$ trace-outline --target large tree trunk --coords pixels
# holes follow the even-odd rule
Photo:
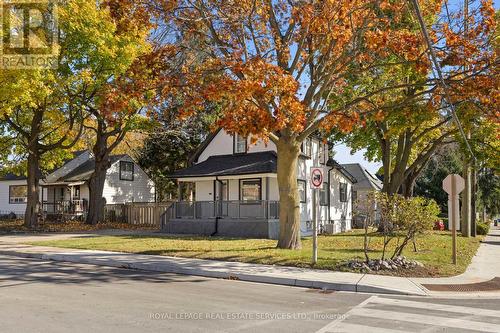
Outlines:
[[[299,195],[297,185],[297,168],[300,151],[300,144],[293,139],[283,136],[279,140],[277,146],[277,153],[278,157],[277,166],[277,177],[279,189],[280,203],[280,231],[279,235],[278,248],[289,249],[301,249],[300,228],[300,214]]]
[[[103,196],[103,190],[107,171],[110,165],[109,156],[106,141],[100,140],[98,139],[93,149],[95,161],[95,166],[94,171],[89,181],[89,199],[88,214],[85,223],[93,225],[103,221],[105,204]]]
[[[32,228],[36,226],[38,222],[38,215],[40,211],[39,192],[39,156],[34,153],[29,153],[28,157],[27,176],[27,202],[24,221],[25,227]]]

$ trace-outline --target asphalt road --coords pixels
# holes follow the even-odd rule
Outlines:
[[[326,292],[316,290],[160,273],[154,273],[89,265],[55,262],[0,256],[0,332],[179,332],[418,332],[422,331],[457,332],[485,331],[500,332],[500,299],[473,298],[463,299],[444,299],[408,297],[392,297],[350,293]]]

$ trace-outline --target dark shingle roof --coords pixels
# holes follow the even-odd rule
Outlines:
[[[25,180],[28,178],[24,175],[17,175],[12,173],[8,173],[0,177],[0,181],[6,181],[21,180]]]
[[[256,174],[267,173],[277,173],[277,157],[275,152],[271,151],[265,151],[265,152],[231,155],[219,155],[209,157],[207,160],[187,168],[174,172],[170,178],[207,177],[211,176],[234,175]]]
[[[95,168],[95,159],[91,158],[70,172],[66,175],[58,179],[58,181],[81,181],[88,180],[93,172]],[[126,153],[121,155],[114,155],[110,156],[110,160],[111,164],[112,164],[126,156]]]
[[[326,164],[326,165],[330,167],[334,167],[337,170],[345,177],[353,183],[353,184],[358,182],[357,178],[355,177],[347,170],[340,164],[335,160],[331,158],[329,158]]]
[[[358,180],[357,187],[362,189],[375,190],[381,190],[383,185],[381,181],[369,172],[358,163],[352,164],[342,164],[343,167]]]

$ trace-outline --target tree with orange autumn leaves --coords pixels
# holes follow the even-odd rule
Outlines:
[[[278,248],[301,248],[300,233],[299,201],[297,187],[297,166],[301,143],[309,136],[317,131],[327,134],[334,130],[349,131],[364,124],[369,117],[383,117],[376,106],[375,98],[382,93],[401,91],[414,85],[411,81],[385,85],[355,84],[358,80],[375,75],[390,67],[403,66],[424,74],[429,73],[430,63],[426,53],[426,47],[409,2],[384,0],[324,0],[320,1],[250,0],[229,1],[199,0],[179,0],[175,15],[175,22],[182,38],[179,47],[206,55],[203,62],[193,62],[182,67],[183,94],[185,98],[182,115],[188,116],[209,102],[221,104],[223,114],[217,123],[228,132],[247,136],[254,140],[273,141],[277,146],[278,162],[277,176],[280,196],[280,232]],[[421,0],[420,4],[425,18],[433,24],[441,12],[443,2],[439,0]],[[436,24],[433,33],[436,43],[442,35],[448,49],[461,47],[450,39],[454,35],[447,31],[445,25]],[[484,17],[489,14],[490,1],[483,1]],[[452,62],[450,49],[439,55]],[[430,78],[425,78],[426,84],[437,84]],[[486,20],[483,29],[490,29]]]

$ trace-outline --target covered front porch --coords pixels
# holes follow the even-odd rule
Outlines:
[[[46,183],[41,185],[42,192],[41,209],[41,215],[44,220],[58,220],[85,219],[88,207],[88,202],[86,197],[82,197],[82,190],[85,185],[86,188],[85,182],[75,182],[73,183]]]
[[[214,235],[233,237],[262,238],[277,238],[279,229],[279,195],[276,170],[276,153],[267,151],[258,153],[212,156],[205,161],[182,170],[178,171],[171,176],[177,180],[179,191],[178,195],[179,201],[174,203],[166,213],[162,222],[162,230],[171,233]]]

